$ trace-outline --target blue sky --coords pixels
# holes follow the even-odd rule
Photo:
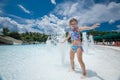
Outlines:
[[[26,31],[31,32],[37,32],[44,33],[60,31],[58,29],[61,28],[65,29],[70,27],[69,26],[68,23],[70,19],[74,17],[78,19],[79,23],[79,26],[82,27],[85,25],[90,26],[95,23],[98,22],[102,25],[101,26],[94,30],[107,31],[120,31],[120,1],[118,0],[41,0],[43,1],[39,0],[0,0],[0,30],[1,32],[3,27],[7,27],[12,31],[26,32]],[[56,28],[57,27],[57,30]]]

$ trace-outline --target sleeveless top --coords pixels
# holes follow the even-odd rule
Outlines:
[[[76,29],[72,30],[70,30],[69,35],[70,33],[71,40],[80,40],[80,35],[77,27]]]

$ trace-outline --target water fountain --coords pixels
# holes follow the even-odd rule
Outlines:
[[[93,36],[91,35],[89,35],[89,43],[90,45],[94,45],[94,43]]]
[[[84,53],[88,53],[88,41],[86,32],[82,32],[82,42]]]
[[[67,52],[68,50],[68,42],[63,43],[65,44],[59,42],[62,42],[65,38],[65,33],[66,33],[63,28],[59,27],[56,27],[56,31],[57,29],[56,33],[52,33],[48,38],[46,42],[46,44],[50,47],[55,46],[56,48],[56,50],[54,50],[59,53],[56,53],[56,54],[60,53],[59,54],[61,58],[61,60],[60,64],[64,66],[65,64],[65,58],[66,58],[65,54],[69,52]]]

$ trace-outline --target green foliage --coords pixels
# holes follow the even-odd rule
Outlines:
[[[91,30],[88,32],[88,36],[90,34],[94,36],[94,40],[98,42],[102,42],[103,40],[108,41],[120,41],[120,32],[112,32],[114,31],[109,32],[99,31]]]
[[[4,36],[7,36],[9,32],[9,29],[7,28],[3,28],[3,32],[2,32]]]
[[[102,42],[102,36],[94,36],[94,40],[98,42]]]
[[[9,36],[19,40],[21,40],[25,43],[29,43],[40,42],[41,43],[42,42],[46,42],[46,41],[48,37],[48,35],[43,34],[35,32],[29,32],[23,33],[13,32],[9,32],[9,29],[7,28],[3,28],[3,32],[4,36]]]
[[[7,28],[3,28],[3,32],[4,36],[9,36],[14,38],[17,39],[21,40],[26,43],[32,43],[36,42],[36,41],[41,43],[42,42],[46,42],[47,39],[49,35],[39,33],[35,32],[31,32],[21,33],[21,34],[17,32],[9,32],[9,29]],[[120,31],[119,33],[117,32],[109,32],[99,31],[91,30],[88,32],[87,33],[89,36],[90,34],[93,35],[94,40],[98,42],[102,42],[103,40],[108,41],[120,41]],[[69,42],[71,42],[70,38],[68,41]],[[67,37],[68,33],[68,31],[66,34]],[[82,36],[81,32],[80,35]]]
[[[29,32],[25,32],[27,33],[22,33],[21,36],[21,40],[25,42],[36,42],[34,41],[41,42],[46,42],[46,41],[48,37],[49,36],[44,34],[33,32],[35,33]]]
[[[21,35],[17,32],[11,32],[7,35],[16,39],[22,40],[21,39]]]

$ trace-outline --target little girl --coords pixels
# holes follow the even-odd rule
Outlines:
[[[82,58],[82,54],[83,48],[82,47],[82,43],[80,39],[81,37],[79,33],[80,33],[80,31],[93,29],[99,26],[101,24],[97,23],[90,27],[87,27],[87,26],[79,28],[78,26],[78,22],[77,19],[73,18],[69,21],[69,24],[71,28],[70,32],[69,33],[62,43],[63,43],[69,39],[71,36],[72,47],[71,45],[70,54],[70,60],[72,71],[76,70],[75,69],[74,64],[74,56],[76,52],[77,54],[77,58],[82,70],[82,74],[81,78],[85,78],[86,74],[85,64],[84,63]]]

